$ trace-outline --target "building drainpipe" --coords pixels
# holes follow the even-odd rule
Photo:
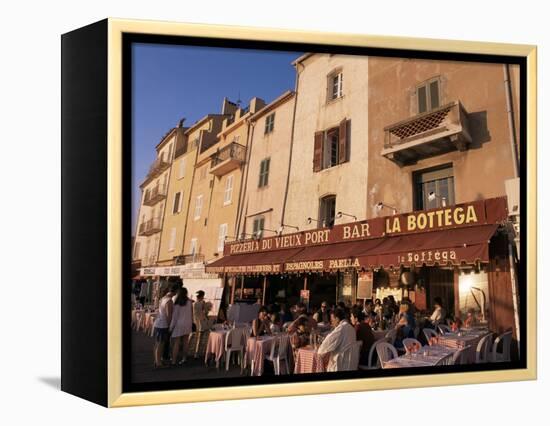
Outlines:
[[[295,91],[294,107],[293,111],[292,124],[290,145],[289,156],[288,169],[282,208],[281,217],[281,224],[285,223],[285,215],[289,184],[291,168],[293,147],[294,142],[295,124],[296,113],[299,93],[298,91],[299,87],[299,77],[300,73],[299,68],[301,65],[303,70],[304,66],[299,63],[296,63],[296,70]]]
[[[509,128],[509,137],[515,178],[519,177],[519,160],[518,147],[516,135],[516,127],[513,107],[512,102],[512,85],[510,79],[510,69],[509,64],[503,64],[504,81],[506,101],[506,106]],[[514,254],[514,246],[508,241],[508,255],[510,267],[511,287],[514,312],[514,318],[517,342],[519,348],[520,338],[520,331],[519,308],[517,287],[516,274],[516,266]],[[511,223],[509,224],[508,240],[515,232]],[[519,349],[517,353],[520,354]]]

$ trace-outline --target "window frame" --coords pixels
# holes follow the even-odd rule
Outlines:
[[[203,203],[203,194],[201,194],[196,196],[194,214],[194,220],[196,221],[200,219],[201,218]],[[200,204],[199,202],[200,199]]]
[[[335,101],[343,97],[343,68],[338,68],[327,75],[327,103]],[[337,85],[334,81],[338,80]],[[335,86],[336,88],[336,93],[335,90]]]
[[[441,203],[441,199],[436,197],[435,202],[435,206],[428,206],[424,201],[427,195],[419,188],[423,188],[425,184],[432,182],[440,182],[447,179],[448,194],[451,195],[446,198],[446,206],[450,206],[456,204],[455,176],[455,172],[453,163],[446,163],[433,167],[412,171],[413,195],[414,211],[427,210],[442,207]],[[429,173],[434,174],[433,178],[424,182],[421,177]],[[437,186],[434,191],[437,195]],[[440,177],[436,177],[439,173]],[[451,181],[449,186],[449,180]]]
[[[218,253],[223,253],[225,242],[225,240],[227,236],[228,224],[224,223],[219,225],[218,232],[218,240],[217,249]],[[224,230],[223,235],[223,239],[222,236],[222,229]],[[221,243],[221,247],[220,249],[220,245]]]
[[[261,231],[259,237],[260,238],[264,237],[263,236],[263,231],[265,223],[265,216],[261,215],[260,216],[256,216],[253,220],[252,229],[252,235],[256,235],[254,234],[259,230]],[[261,222],[261,227],[257,226],[258,223],[258,226]]]
[[[268,157],[261,160],[260,165],[258,188],[264,188],[268,186],[269,182],[270,162],[271,159],[272,158]],[[267,163],[267,167],[265,166]]]
[[[336,217],[336,198],[337,198],[336,194],[327,194],[319,198],[318,224],[318,227],[322,228],[334,226]],[[326,212],[326,204],[329,199],[334,200],[334,217],[332,221],[332,225],[326,222],[326,218],[323,216]]]
[[[233,181],[234,183],[234,174],[231,174],[226,177],[225,187],[224,191],[224,195],[223,206],[231,205],[232,201],[232,195],[234,186]],[[231,185],[229,189],[228,187],[228,183],[231,182]],[[229,194],[229,198],[228,196],[227,194]]]
[[[177,232],[177,228],[176,227],[172,227],[170,231],[170,236],[168,248],[168,252],[172,252],[175,251],[176,245]]]
[[[267,115],[265,119],[264,134],[265,135],[273,132],[274,130],[275,116],[275,111],[273,111],[273,112]]]
[[[183,192],[179,191],[174,194],[172,213],[174,215],[181,213],[182,205]],[[177,201],[177,206],[176,203],[176,199]]]
[[[428,113],[438,108],[442,105],[441,84],[441,76],[438,75],[422,82],[415,87],[415,92],[416,100],[415,104],[416,110],[417,115]],[[424,87],[426,94],[426,111],[420,111],[420,102],[419,91]],[[437,106],[432,106],[432,98],[431,83],[437,83],[437,92],[438,97],[437,102]]]
[[[186,166],[185,161],[185,157],[182,157],[180,160],[178,171],[178,177],[177,177],[179,180],[184,178],[185,176]]]

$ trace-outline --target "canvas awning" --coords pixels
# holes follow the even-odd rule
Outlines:
[[[336,243],[297,248],[226,256],[206,266],[206,272],[238,274],[276,274],[286,272],[300,272],[342,270],[352,268],[360,269],[385,268],[416,265],[416,266],[427,265],[470,264],[489,261],[489,242],[499,226],[495,224],[458,228],[368,239],[357,241]]]
[[[283,272],[282,265],[286,260],[304,249],[302,248],[293,248],[295,249],[278,250],[226,256],[205,266],[205,271],[209,273],[219,273],[242,274],[261,273],[266,274]]]

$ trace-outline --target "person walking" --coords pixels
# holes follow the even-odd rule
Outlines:
[[[184,287],[180,287],[175,296],[172,318],[170,325],[172,352],[172,365],[176,365],[178,362],[179,353],[181,348],[182,355],[180,365],[186,362],[189,336],[192,331],[193,313],[192,302],[188,295],[188,290]]]
[[[172,319],[173,307],[172,297],[173,295],[171,287],[163,287],[160,291],[159,312],[154,322],[154,336],[155,340],[154,351],[154,368],[163,368],[162,357],[165,347],[169,344],[169,327]]]
[[[199,350],[201,339],[203,335],[208,329],[208,324],[207,309],[206,304],[204,300],[205,292],[202,290],[198,290],[196,294],[197,299],[193,306],[193,321],[195,325],[196,329],[196,340],[194,357],[198,359]]]

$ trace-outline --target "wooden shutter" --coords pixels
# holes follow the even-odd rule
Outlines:
[[[345,119],[340,122],[339,129],[339,137],[338,144],[339,142],[338,153],[338,164],[345,163],[348,159],[348,133],[347,129],[348,125],[348,120]]]
[[[316,172],[320,171],[322,167],[323,155],[323,146],[324,132],[316,132],[314,138],[314,144],[313,167],[313,171]]]

